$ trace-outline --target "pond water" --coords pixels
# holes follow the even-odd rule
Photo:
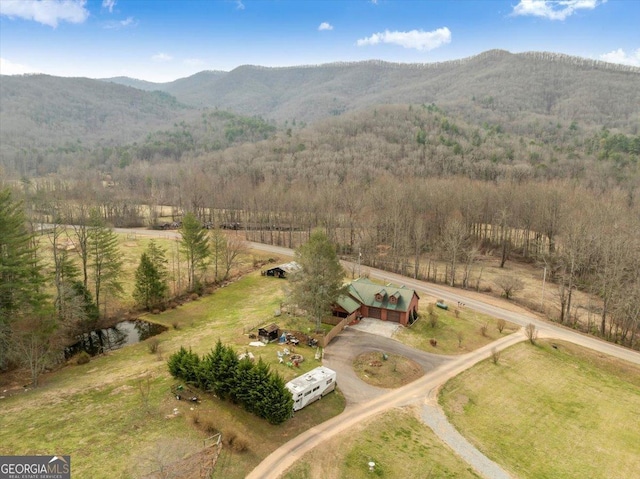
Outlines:
[[[118,323],[112,327],[93,331],[85,334],[79,337],[77,342],[66,348],[64,352],[67,359],[81,351],[85,351],[92,356],[108,351],[115,350],[127,345],[134,344],[161,333],[168,329],[164,326],[141,320],[126,320]]]

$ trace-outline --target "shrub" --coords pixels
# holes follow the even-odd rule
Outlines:
[[[502,333],[506,325],[506,321],[505,320],[500,318],[501,319],[498,319],[496,324],[499,332]]]
[[[147,345],[148,349],[151,354],[156,354],[159,350],[160,341],[156,338],[152,338],[148,341]]]
[[[237,438],[237,434],[235,431],[231,430],[225,430],[223,434],[222,435],[222,439],[223,445],[231,447],[233,445]]]
[[[431,338],[430,341],[431,346],[436,347],[437,345],[437,340],[435,338]]]
[[[183,379],[186,382],[193,384],[198,384],[200,373],[200,359],[198,355],[190,350],[187,351],[184,347],[181,347],[179,351],[171,355],[168,361],[168,365],[169,371],[174,377]]]
[[[218,433],[218,430],[215,425],[211,420],[205,420],[207,421],[202,421],[199,423],[201,430],[202,430],[209,436],[211,436]]]
[[[76,359],[76,363],[77,365],[81,365],[89,363],[91,359],[90,355],[85,351],[81,351],[77,356]]]
[[[245,439],[239,438],[237,438],[233,443],[231,449],[233,452],[240,453],[246,452],[248,449],[248,443]]]
[[[485,337],[487,336],[488,328],[488,324],[486,323],[480,327],[480,333],[481,333],[483,337]]]
[[[499,361],[501,353],[501,352],[494,347],[491,351],[491,357],[493,364],[497,365]]]

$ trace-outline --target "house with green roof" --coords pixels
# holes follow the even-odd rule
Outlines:
[[[346,317],[354,314],[358,316],[397,322],[405,326],[413,323],[417,317],[419,297],[415,291],[404,287],[384,286],[373,282],[366,278],[358,278],[348,285],[347,295],[341,296],[334,305],[333,312],[335,316]]]

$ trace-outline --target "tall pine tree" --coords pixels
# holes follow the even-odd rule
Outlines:
[[[0,368],[4,368],[7,363],[9,351],[15,351],[21,331],[37,331],[38,325],[31,319],[41,317],[46,305],[46,296],[42,291],[43,279],[37,257],[32,235],[27,229],[25,215],[21,204],[13,200],[9,189],[0,190]]]
[[[168,286],[166,281],[167,271],[165,265],[167,261],[163,250],[151,241],[146,251],[142,253],[139,265],[135,273],[135,285],[133,296],[138,304],[148,310],[163,303],[166,298],[168,291]]]
[[[201,283],[199,277],[199,273],[204,271],[207,264],[207,260],[210,254],[208,241],[207,230],[202,228],[201,223],[193,213],[187,213],[184,217],[180,230],[181,238],[180,243],[182,252],[185,254],[187,260],[188,278],[188,290],[193,291],[197,289]]]
[[[89,264],[93,274],[93,293],[96,305],[99,309],[102,302],[106,308],[106,300],[109,294],[116,296],[122,295],[123,289],[120,276],[122,271],[122,262],[118,247],[118,238],[115,232],[106,226],[97,209],[91,209],[88,236]]]
[[[346,293],[346,288],[343,284],[344,271],[339,261],[335,248],[326,235],[321,230],[316,230],[311,235],[309,241],[298,248],[295,253],[295,257],[302,269],[290,277],[291,290],[293,302],[306,311],[316,321],[316,330],[319,331],[322,317],[330,313],[332,306],[341,294]]]

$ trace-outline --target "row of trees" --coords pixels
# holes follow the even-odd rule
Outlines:
[[[260,359],[255,363],[247,356],[238,360],[238,355],[232,347],[223,345],[219,339],[214,349],[202,357],[182,347],[168,359],[168,367],[171,375],[205,391],[215,393],[219,398],[241,404],[246,410],[275,424],[279,424],[290,418],[293,412],[293,397],[285,385],[284,379],[277,373],[271,372],[269,366]]]
[[[194,243],[187,255],[193,259],[187,288],[197,289],[202,272],[209,268],[218,279],[223,277],[235,249],[223,250],[203,241],[202,222],[207,221],[216,225],[233,224],[242,229],[235,237],[294,248],[308,240],[314,228],[321,227],[342,256],[373,266],[432,281],[443,281],[451,285],[478,289],[482,287],[482,271],[478,261],[485,254],[498,255],[502,266],[514,260],[537,264],[541,281],[545,267],[550,283],[548,297],[556,297],[556,306],[549,314],[563,323],[576,324],[580,311],[601,316],[599,324],[589,325],[588,330],[630,344],[636,344],[640,320],[632,308],[640,287],[635,274],[639,262],[640,213],[634,193],[613,187],[605,189],[590,188],[566,181],[542,182],[516,178],[498,182],[483,182],[459,178],[437,179],[401,178],[384,172],[366,182],[348,178],[336,182],[327,177],[324,182],[299,179],[288,183],[265,181],[254,185],[251,173],[229,182],[209,167],[194,165],[182,178],[164,176],[161,168],[141,170],[141,174],[154,175],[165,187],[151,190],[159,204],[175,203],[176,219],[183,210],[195,212],[186,224],[193,224]],[[145,200],[133,190],[93,188],[82,182],[92,192],[83,194],[79,184],[67,191],[72,198],[99,197],[106,192],[114,199],[132,204]],[[574,301],[574,292],[579,289],[601,298],[586,305]],[[611,269],[614,258],[619,267]],[[447,262],[446,268],[437,262]]]
[[[62,350],[80,334],[95,329],[100,318],[114,313],[124,294],[125,273],[117,234],[106,223],[98,208],[85,205],[77,208],[71,226],[64,226],[59,215],[47,226],[40,236],[27,220],[23,203],[14,199],[11,189],[2,189],[0,193],[0,337],[0,371],[15,365],[26,366],[31,372],[33,385],[37,385],[39,375],[48,366],[62,359]],[[166,250],[151,240],[141,256],[135,275],[133,298],[138,307],[149,310],[163,307],[171,296],[197,290],[210,281],[218,282],[227,279],[245,251],[242,241],[237,238],[229,240],[221,231],[206,231],[193,215],[186,215],[177,245],[173,271],[169,271]],[[168,282],[181,285],[181,263],[186,264],[189,275],[186,287],[179,287],[170,292]]]

